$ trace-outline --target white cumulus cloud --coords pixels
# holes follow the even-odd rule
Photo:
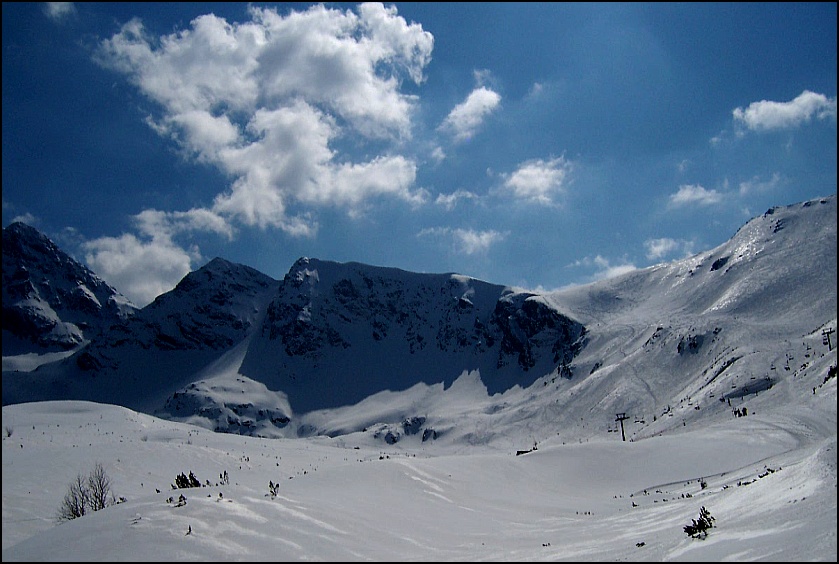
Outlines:
[[[132,234],[123,234],[118,237],[104,237],[84,243],[85,259],[90,268],[137,305],[142,307],[153,301],[155,297],[171,289],[187,274],[192,270],[193,260],[201,260],[196,250],[191,253],[174,244],[166,235],[144,240]]]
[[[699,185],[681,185],[676,193],[670,196],[670,205],[674,207],[680,207],[691,204],[706,205],[710,205],[718,203],[722,201],[722,194],[713,189],[709,190]]]
[[[815,118],[823,120],[828,119],[836,120],[837,112],[837,97],[829,98],[825,95],[806,90],[789,102],[779,102],[763,100],[751,103],[747,108],[738,107],[732,111],[735,121],[743,123],[748,129],[757,131],[790,128],[798,126]]]
[[[440,126],[440,130],[450,133],[456,141],[463,141],[473,137],[488,115],[492,113],[500,104],[501,96],[497,93],[483,86],[471,92],[465,101],[457,105],[448,115]]]
[[[562,156],[548,160],[538,159],[527,161],[519,165],[518,169],[512,173],[504,176],[504,185],[513,195],[517,199],[529,202],[543,204],[555,204],[555,198],[563,192],[566,186],[572,167],[571,163]]]
[[[359,144],[365,140],[393,142],[409,137],[416,98],[400,91],[404,80],[422,83],[433,46],[433,36],[416,23],[408,24],[393,6],[372,3],[359,5],[356,12],[317,5],[281,16],[274,8],[250,7],[250,22],[232,23],[210,13],[194,19],[188,28],[158,38],[149,34],[140,20],[131,20],[115,35],[101,43],[96,59],[102,64],[124,74],[148,98],[156,103],[156,112],[147,121],[154,130],[177,143],[190,157],[214,165],[232,178],[228,189],[217,195],[208,213],[217,218],[263,227],[277,227],[292,235],[312,235],[318,227],[312,212],[324,205],[355,207],[368,198],[387,195],[415,204],[423,200],[424,192],[413,190],[416,166],[412,159],[386,151],[357,162],[336,155],[332,144],[346,137]]]

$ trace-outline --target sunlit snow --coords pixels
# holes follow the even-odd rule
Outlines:
[[[3,561],[181,560],[489,561],[837,561],[836,198],[776,210],[753,220],[727,244],[682,261],[533,297],[587,326],[586,341],[566,375],[559,369],[500,393],[490,393],[479,372],[466,366],[442,368],[459,373],[449,384],[409,381],[396,372],[381,375],[396,385],[340,407],[295,413],[287,395],[241,373],[250,342],[246,339],[203,367],[183,398],[199,403],[181,421],[171,410],[158,416],[108,404],[69,400],[3,405]],[[55,516],[70,482],[101,462],[120,503],[68,522],[56,523]],[[247,435],[212,432],[215,427],[257,420],[274,408],[278,423]],[[705,538],[692,538],[684,531],[704,506],[716,520]],[[193,471],[203,487],[172,489],[177,475]],[[156,366],[137,365],[132,374],[148,371],[149,382],[164,381]],[[4,378],[38,378],[39,372],[5,372]],[[273,496],[268,482],[281,485]]]

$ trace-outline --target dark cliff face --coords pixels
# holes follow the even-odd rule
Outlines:
[[[158,297],[137,316],[137,322],[143,323],[152,337],[151,344],[160,349],[169,350],[207,349],[218,350],[227,349],[247,337],[265,301],[259,297],[276,289],[276,281],[252,268],[216,258],[200,269],[190,273],[171,291]]]
[[[4,351],[6,355],[69,349],[100,335],[112,325],[122,323],[137,310],[129,301],[87,268],[62,251],[48,238],[37,230],[22,223],[14,223],[3,230],[3,298],[2,315],[4,338]]]
[[[264,309],[269,297],[275,293],[277,284],[275,280],[251,268],[217,258],[201,268],[185,276],[173,290],[161,295],[125,323],[111,327],[109,332],[93,343],[76,360],[78,367],[86,371],[99,370],[105,367],[119,369],[118,359],[129,351],[131,355],[143,350],[153,354],[163,352],[206,352],[221,353],[241,342],[249,335]]]
[[[514,357],[524,371],[534,367],[539,356],[551,354],[551,363],[561,366],[569,364],[582,345],[581,339],[585,333],[584,327],[575,321],[562,315],[531,294],[518,294],[505,299],[499,300],[490,319],[490,326],[496,330],[488,334],[487,339],[500,338],[499,349],[499,364],[507,356]]]
[[[478,369],[491,394],[516,384],[529,385],[535,378],[569,363],[582,346],[585,327],[542,302],[535,294],[515,292],[506,287],[452,274],[422,274],[352,263],[345,264],[301,258],[281,281],[278,293],[268,307],[260,334],[265,343],[261,351],[270,351],[279,373],[275,385],[280,389],[306,382],[324,382],[324,374],[329,372],[330,386],[362,388],[381,377],[379,373],[391,371],[406,387],[418,381],[448,383],[464,369]],[[257,359],[252,357],[244,366],[256,372]]]
[[[404,344],[411,354],[429,347],[441,352],[471,352],[496,356],[499,367],[513,362],[526,371],[535,366],[537,358],[548,357],[556,364],[570,361],[584,331],[581,325],[551,308],[533,294],[512,292],[504,287],[452,275],[413,275],[390,269],[304,260],[297,263],[283,280],[277,298],[269,305],[263,331],[269,339],[280,342],[289,356],[320,356],[329,348],[347,349],[363,338],[381,342],[394,337]]]

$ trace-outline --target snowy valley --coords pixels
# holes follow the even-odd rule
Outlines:
[[[367,265],[301,258],[280,281],[242,265],[216,258],[144,308],[90,308],[83,320],[58,296],[95,295],[84,303],[123,303],[116,289],[101,295],[94,273],[53,276],[55,265],[75,262],[55,249],[20,263],[6,257],[9,228],[3,230],[3,560],[9,560],[613,560],[836,560],[836,282],[836,196],[766,210],[714,250],[582,286],[543,293],[493,284],[457,274],[423,274]],[[59,525],[54,517],[70,481],[102,462],[120,503]],[[700,540],[683,532],[705,506],[716,525]],[[199,488],[173,488],[176,475],[193,471],[202,482]],[[61,328],[73,338],[59,346],[53,337]],[[43,236],[17,226],[32,242]]]

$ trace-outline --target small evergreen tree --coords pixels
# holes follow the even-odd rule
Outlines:
[[[184,488],[189,488],[189,481],[185,474],[181,473],[176,477],[175,482],[173,489]]]
[[[171,489],[191,488],[196,487],[201,487],[201,483],[197,478],[191,470],[188,477],[184,473],[180,473],[176,478],[175,483]]]
[[[713,522],[715,519],[703,505],[700,510],[699,519],[692,519],[692,523],[684,527],[684,532],[692,538],[706,538],[708,529],[714,527]]]

